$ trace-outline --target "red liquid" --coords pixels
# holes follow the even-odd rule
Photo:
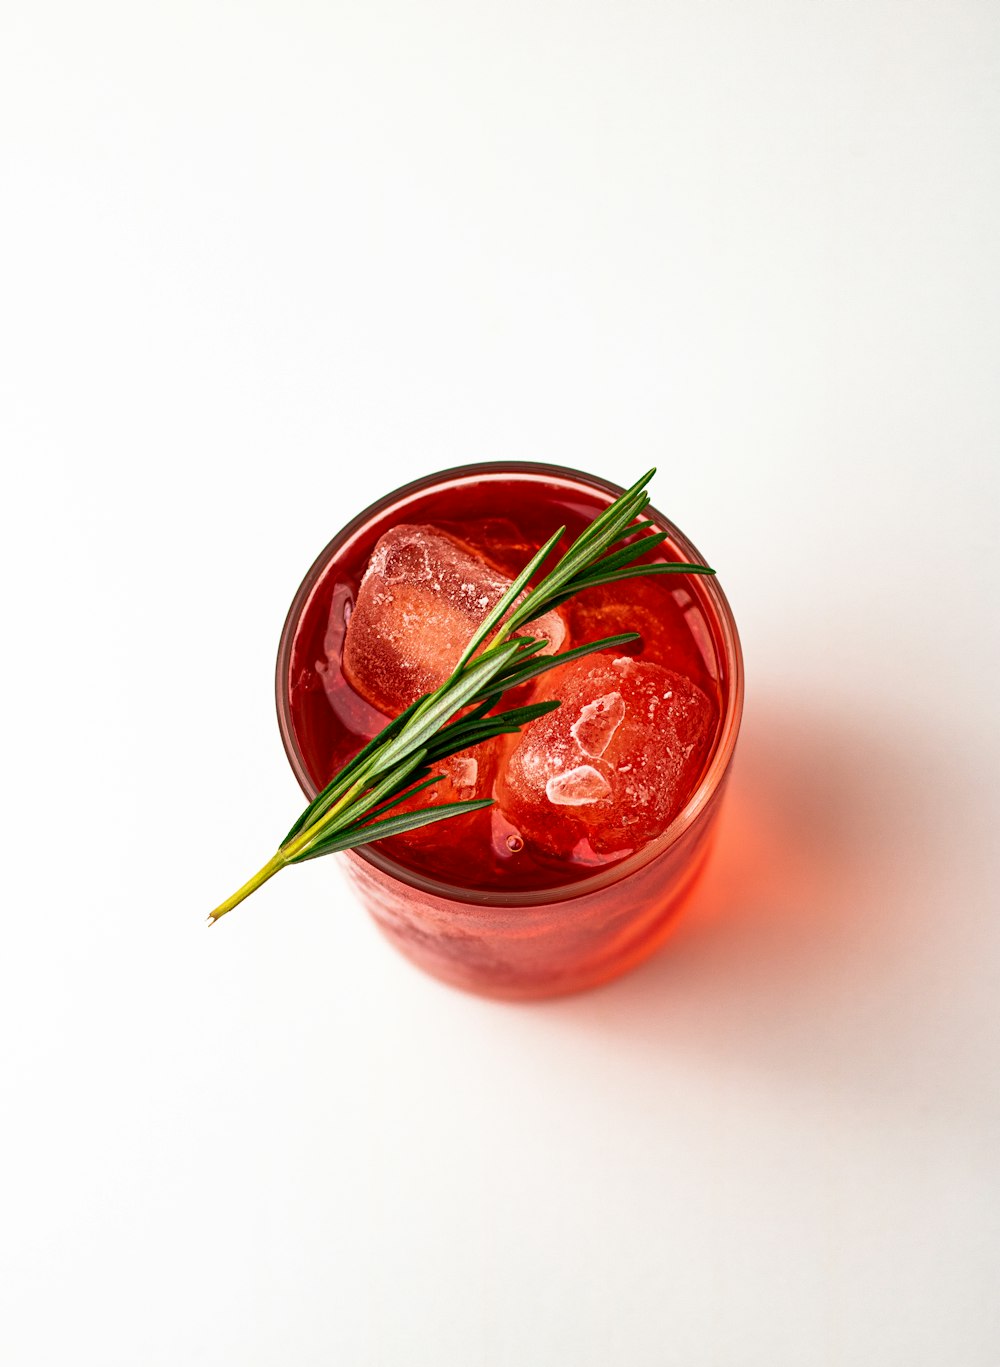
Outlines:
[[[474,546],[512,578],[559,525],[566,525],[563,550],[610,501],[610,496],[562,482],[509,475],[462,485],[427,489],[373,519],[343,546],[320,577],[303,608],[293,638],[287,683],[291,725],[305,768],[316,789],[322,788],[352,755],[386,724],[386,718],[351,689],[340,668],[346,623],[371,552],[380,536],[399,522],[430,523]],[[639,631],[642,640],[613,652],[652,661],[686,676],[713,702],[716,736],[725,707],[726,674],[694,576],[678,575],[629,580],[585,592],[565,605],[572,646],[623,631]],[[561,887],[591,876],[597,868],[623,861],[625,854],[601,858],[590,849],[558,860],[510,838],[495,808],[436,823],[415,834],[380,843],[379,848],[401,866],[461,889],[507,892]],[[689,558],[668,541],[645,560],[655,562]],[[558,696],[558,668],[544,679]],[[715,749],[715,734],[706,749],[706,765]]]

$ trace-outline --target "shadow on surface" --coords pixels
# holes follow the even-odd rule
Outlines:
[[[944,1111],[969,1104],[967,1072],[951,1079],[947,1057],[967,1048],[971,1022],[940,969],[935,942],[942,932],[934,890],[944,893],[952,851],[933,841],[934,759],[874,728],[866,730],[776,704],[757,708],[748,716],[711,860],[672,936],[654,958],[635,972],[593,993],[545,1007],[576,1028],[596,1029],[654,1067],[658,1059],[705,1056],[798,1083],[921,1106],[932,1088]],[[949,910],[959,927],[962,911]]]

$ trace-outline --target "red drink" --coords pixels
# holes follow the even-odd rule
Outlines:
[[[742,702],[742,667],[738,638],[726,600],[714,579],[693,574],[627,580],[580,594],[563,608],[573,645],[630,629],[641,632],[642,641],[612,652],[664,667],[694,684],[711,723],[690,760],[678,812],[662,835],[634,847],[584,838],[566,849],[522,838],[496,807],[427,826],[418,832],[347,853],[344,866],[377,924],[405,954],[427,970],[456,985],[491,995],[529,997],[577,990],[617,975],[657,947],[701,866],[736,738]],[[419,480],[372,506],[335,538],[313,566],[292,604],[282,637],[276,678],[279,719],[288,757],[309,798],[387,721],[349,685],[341,666],[346,625],[372,551],[382,535],[399,524],[430,524],[481,552],[495,567],[513,577],[558,525],[567,525],[567,544],[622,490],[599,479],[547,465],[508,464],[468,467]],[[671,536],[651,559],[700,562],[698,552],[664,519],[649,509],[645,515]],[[569,686],[569,665],[541,676],[540,685],[558,698],[561,673]],[[593,657],[607,670],[611,658]],[[623,674],[636,671],[619,659]]]

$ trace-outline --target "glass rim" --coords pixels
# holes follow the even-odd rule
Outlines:
[[[729,680],[727,703],[712,757],[696,789],[665,831],[638,851],[583,878],[561,886],[509,891],[470,888],[446,882],[400,864],[373,844],[347,851],[378,871],[418,891],[461,904],[500,908],[533,907],[573,900],[604,889],[626,879],[664,855],[694,826],[721,784],[729,768],[741,722],[744,693],[744,669],[741,645],[733,613],[716,575],[692,576],[695,591],[709,596],[722,634]],[[494,461],[451,467],[410,481],[371,503],[346,524],[320,552],[305,575],[291,603],[281,632],[275,670],[275,696],[280,734],[288,761],[303,792],[311,802],[318,792],[307,771],[292,725],[288,681],[294,635],[308,600],[335,555],[372,520],[394,504],[437,485],[462,478],[521,476],[553,477],[578,482],[585,490],[618,497],[625,489],[611,481],[571,467],[528,461]],[[680,529],[651,505],[642,514],[655,521],[690,563],[709,563]]]

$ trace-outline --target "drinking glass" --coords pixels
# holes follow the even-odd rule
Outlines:
[[[741,718],[744,685],[741,648],[732,612],[716,576],[686,575],[652,581],[684,587],[697,609],[701,649],[717,678],[720,714],[712,747],[696,788],[663,834],[620,862],[597,868],[559,887],[475,887],[475,852],[469,850],[470,886],[447,881],[406,865],[377,843],[335,855],[359,899],[389,941],[417,966],[450,984],[482,995],[518,999],[545,997],[594,987],[636,966],[662,944],[704,866],[729,775]],[[318,556],[293,599],[281,636],[276,669],[276,700],[281,735],[291,768],[310,801],[329,776],[317,772],[316,739],[294,699],[302,676],[297,644],[335,611],[343,616],[377,539],[397,523],[459,522],[471,512],[516,515],[518,507],[552,508],[549,531],[564,521],[567,508],[588,521],[623,491],[617,484],[572,469],[535,463],[507,462],[464,466],[414,481],[378,500],[344,527]],[[668,535],[663,558],[706,563],[684,534],[653,508],[643,513]]]

